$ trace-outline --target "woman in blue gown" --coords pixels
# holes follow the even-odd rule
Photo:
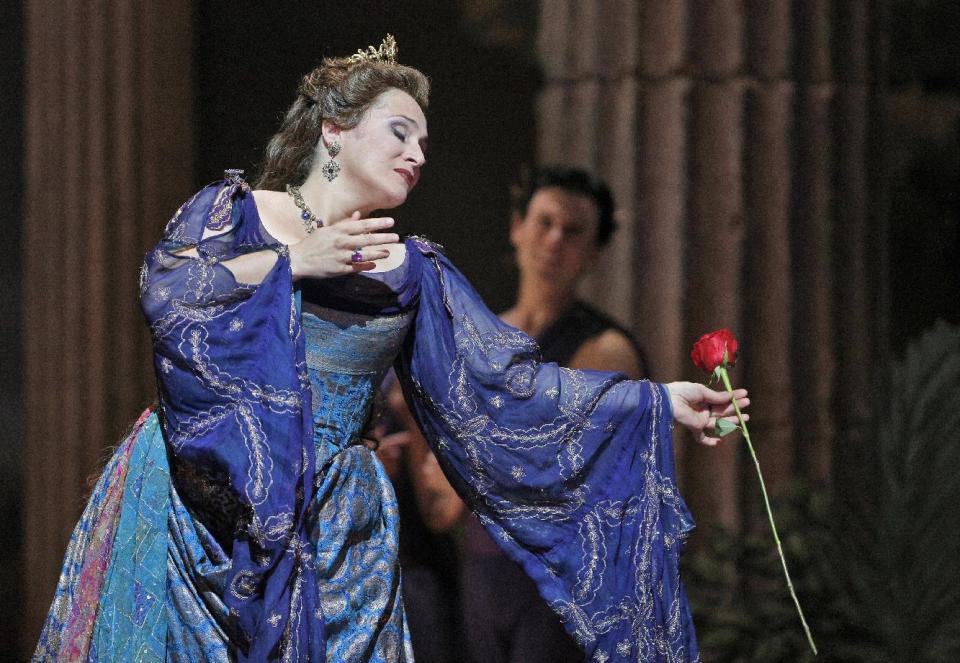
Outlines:
[[[143,265],[140,299],[153,336],[159,403],[143,415],[105,468],[69,544],[60,580],[34,661],[320,661],[393,663],[412,660],[397,559],[397,505],[389,480],[364,438],[376,388],[388,367],[395,366],[414,414],[451,482],[506,553],[528,573],[591,661],[698,661],[695,635],[678,570],[679,554],[693,524],[675,485],[671,443],[673,421],[686,425],[707,445],[719,441],[705,430],[733,412],[729,397],[697,384],[629,381],[623,375],[565,369],[539,362],[536,343],[492,314],[435,243],[383,233],[393,222],[370,213],[402,204],[425,164],[427,81],[420,72],[395,62],[395,44],[391,38],[350,58],[329,59],[305,78],[279,132],[268,145],[263,174],[254,192],[236,170],[200,191],[179,209]]]

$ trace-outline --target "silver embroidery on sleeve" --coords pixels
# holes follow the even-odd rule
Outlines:
[[[443,266],[435,256],[431,261],[438,274],[445,306],[455,325],[455,356],[449,369],[445,395],[430,394],[414,379],[411,385],[419,400],[439,421],[445,433],[436,443],[444,450],[448,435],[461,448],[466,464],[464,478],[481,521],[493,536],[509,542],[512,531],[524,524],[577,520],[575,543],[581,554],[570,598],[551,603],[581,646],[595,645],[600,635],[614,632],[631,634],[595,651],[591,660],[608,661],[614,656],[636,660],[689,661],[683,627],[679,585],[672,587],[668,613],[660,617],[666,626],[650,629],[645,625],[657,621],[656,608],[665,591],[652,542],[661,537],[666,547],[673,550],[685,531],[665,530],[661,518],[664,508],[675,511],[681,522],[681,502],[673,481],[661,473],[658,462],[661,441],[656,433],[665,410],[660,386],[646,382],[651,397],[652,435],[648,450],[635,458],[643,477],[642,492],[625,501],[601,500],[584,514],[581,510],[591,492],[591,485],[577,482],[545,501],[500,500],[496,495],[508,478],[518,482],[526,475],[520,463],[493,468],[494,448],[508,451],[550,446],[556,449],[556,469],[562,480],[576,477],[584,468],[583,434],[596,428],[590,416],[604,397],[616,398],[623,388],[636,389],[636,383],[613,377],[604,385],[588,387],[581,372],[560,368],[561,379],[549,384],[556,372],[538,372],[538,349],[528,336],[501,328],[483,333],[469,317],[460,315],[451,304]],[[605,588],[609,542],[605,537],[627,525],[638,534],[633,542],[621,540],[614,542],[631,560],[635,574],[632,593],[602,611],[590,606]],[[557,416],[528,429],[501,424],[492,411],[518,406],[538,394],[555,404]],[[482,402],[471,385],[479,374],[486,384],[500,386],[499,393]],[[615,420],[598,424],[606,434],[616,433],[620,422]],[[544,569],[549,575],[549,561],[544,560]]]

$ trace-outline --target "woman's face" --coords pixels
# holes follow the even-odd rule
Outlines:
[[[354,129],[340,129],[324,126],[325,140],[339,140],[342,150],[336,159],[340,164],[343,184],[354,189],[357,195],[367,202],[370,209],[388,209],[402,204],[419,179],[425,160],[427,133],[426,118],[418,103],[408,94],[398,89],[390,89],[379,95]],[[328,158],[325,153],[321,153],[320,164]]]

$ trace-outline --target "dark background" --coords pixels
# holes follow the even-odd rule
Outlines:
[[[398,39],[401,61],[425,71],[431,79],[428,164],[420,184],[396,215],[400,233],[424,234],[445,245],[468,275],[485,275],[477,283],[494,310],[507,306],[512,288],[503,281],[502,270],[489,270],[491,256],[507,265],[508,186],[523,162],[531,162],[534,152],[534,98],[539,85],[535,55],[535,4],[517,1],[511,15],[517,35],[498,39],[495,29],[465,15],[456,2],[403,2],[367,2],[354,9],[337,5],[333,27],[322,11],[305,15],[303,3],[283,2],[260,6],[219,1],[198,4],[196,27],[197,140],[195,170],[198,183],[218,179],[225,167],[239,167],[254,173],[266,141],[276,130],[302,75],[316,66],[322,56],[348,54],[390,32]],[[484,252],[466,250],[470,246],[485,246]]]
[[[3,556],[7,562],[0,565],[0,593],[7,597],[0,618],[0,660],[5,652],[16,652],[19,644],[19,633],[16,608],[22,596],[20,555],[21,483],[20,477],[23,441],[22,394],[18,377],[21,370],[20,310],[22,305],[20,287],[20,228],[22,221],[21,193],[23,186],[22,158],[23,128],[23,68],[22,11],[19,3],[0,3],[0,92],[0,116],[3,126],[0,132],[0,148],[5,164],[0,182],[0,207],[7,236],[0,249],[0,391],[0,418],[4,422],[0,428],[0,520],[3,524],[3,542],[9,552]]]

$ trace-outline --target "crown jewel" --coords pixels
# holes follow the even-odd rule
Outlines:
[[[352,62],[374,61],[395,63],[398,50],[396,41],[392,34],[387,34],[377,49],[372,46],[368,46],[366,50],[361,49],[349,58]]]

